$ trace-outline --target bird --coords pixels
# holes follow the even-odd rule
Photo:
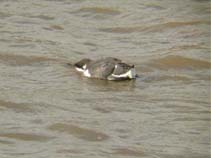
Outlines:
[[[94,60],[87,58],[85,58],[79,61],[74,64],[76,70],[81,73],[84,74],[82,75],[89,78],[93,78],[105,80],[119,81],[124,80],[130,80],[135,79],[137,75],[136,76],[135,66],[133,65],[126,64],[126,63],[119,59],[111,57],[105,57],[107,58],[97,59],[99,60]]]

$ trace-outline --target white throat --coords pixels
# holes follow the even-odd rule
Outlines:
[[[88,69],[83,72],[84,76],[89,77],[91,77],[91,75]]]
[[[86,63],[84,66],[83,64],[83,66],[84,71],[87,67]]]
[[[76,67],[75,68],[76,70],[80,72],[84,72],[86,70]]]
[[[79,72],[82,72],[84,76],[89,77],[91,77],[91,75],[88,69],[82,69],[77,67],[74,68]],[[84,66],[82,67],[84,68]],[[86,65],[85,64],[85,66],[86,66]]]

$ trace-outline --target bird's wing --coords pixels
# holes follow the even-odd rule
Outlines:
[[[90,72],[93,77],[101,78],[105,79],[110,75],[113,73],[115,67],[115,63],[113,62],[108,61],[104,61],[102,62],[97,62],[93,64],[92,65],[89,69]]]

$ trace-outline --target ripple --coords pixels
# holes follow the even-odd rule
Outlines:
[[[50,16],[44,15],[38,15],[36,16],[28,16],[31,18],[36,18],[44,20],[54,20],[55,18]]]
[[[67,153],[80,154],[82,153],[82,151],[71,149],[61,149],[56,151],[58,152],[56,153]]]
[[[58,25],[53,25],[50,27],[56,30],[64,30],[64,28],[62,26]]]
[[[25,103],[19,103],[9,102],[1,100],[0,101],[0,109],[1,107],[5,108],[10,109],[16,112],[32,112],[35,110],[30,107],[32,106]]]
[[[145,4],[145,6],[147,9],[151,9],[162,10],[166,9],[166,8],[160,5],[154,4]]]
[[[33,141],[44,142],[49,140],[53,137],[50,137],[42,135],[35,134],[25,133],[0,133],[0,137],[4,137],[12,139],[20,140],[25,141]]]
[[[201,45],[203,44],[192,44],[190,45],[182,45],[172,46],[174,47],[170,48],[170,51],[182,51],[187,50],[202,49],[210,49],[204,46]],[[195,33],[193,34],[199,36],[201,36],[199,34]],[[185,38],[188,37],[187,35]],[[189,37],[191,37],[190,35]]]
[[[169,56],[159,59],[154,60],[150,65],[159,69],[209,69],[211,68],[211,64],[210,62],[196,59],[183,57],[181,56],[169,55]]]
[[[113,15],[117,15],[121,13],[121,12],[115,9],[102,7],[84,7],[82,8],[77,11],[78,13],[83,12],[87,13],[100,14]]]
[[[126,148],[118,148],[116,149],[112,149],[115,151],[111,154],[126,156],[129,156],[142,157],[145,155],[143,151],[139,151]]]
[[[103,141],[108,139],[109,137],[109,136],[103,133],[95,131],[95,130],[83,128],[75,125],[65,124],[61,123],[57,123],[52,125],[47,128],[53,131],[63,132],[74,136],[81,139],[88,141]]]
[[[3,63],[7,65],[14,66],[22,66],[31,65],[37,63],[41,63],[51,61],[55,61],[55,59],[45,57],[37,56],[26,56],[22,55],[6,54],[0,54],[0,59],[1,63]]]
[[[4,144],[7,145],[14,144],[12,142],[3,140],[0,140],[0,144]]]
[[[14,45],[10,45],[9,47],[20,48],[27,48],[25,47],[31,48],[35,48],[35,44],[12,44]]]
[[[205,24],[209,24],[209,22],[207,21],[189,21],[185,22],[168,22],[160,24],[158,24],[147,26],[138,26],[116,27],[103,28],[99,28],[99,31],[111,33],[126,33],[143,32],[155,32],[166,31],[168,29],[172,29],[177,27],[181,27],[193,25]]]
[[[102,113],[111,113],[112,111],[110,109],[101,107],[94,107],[96,108],[92,108],[95,110]]]
[[[48,27],[44,27],[44,29],[52,31],[53,30],[64,30],[64,28],[62,26],[58,25],[52,25]]]
[[[0,17],[3,18],[7,18],[13,16],[11,14],[3,12],[0,12]]]
[[[192,79],[185,76],[179,75],[158,75],[154,76],[148,76],[146,81],[145,79],[145,82],[152,82],[157,81],[155,82],[160,81],[174,81],[183,82],[187,84],[190,83],[192,83]]]

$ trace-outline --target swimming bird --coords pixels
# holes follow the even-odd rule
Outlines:
[[[80,72],[85,76],[91,78],[96,78],[106,80],[123,80],[134,79],[136,78],[136,74],[134,65],[130,65],[123,62],[119,59],[111,57],[106,57],[108,58],[105,58],[97,60],[93,60],[86,58],[83,59],[74,64],[75,68],[78,72]]]

